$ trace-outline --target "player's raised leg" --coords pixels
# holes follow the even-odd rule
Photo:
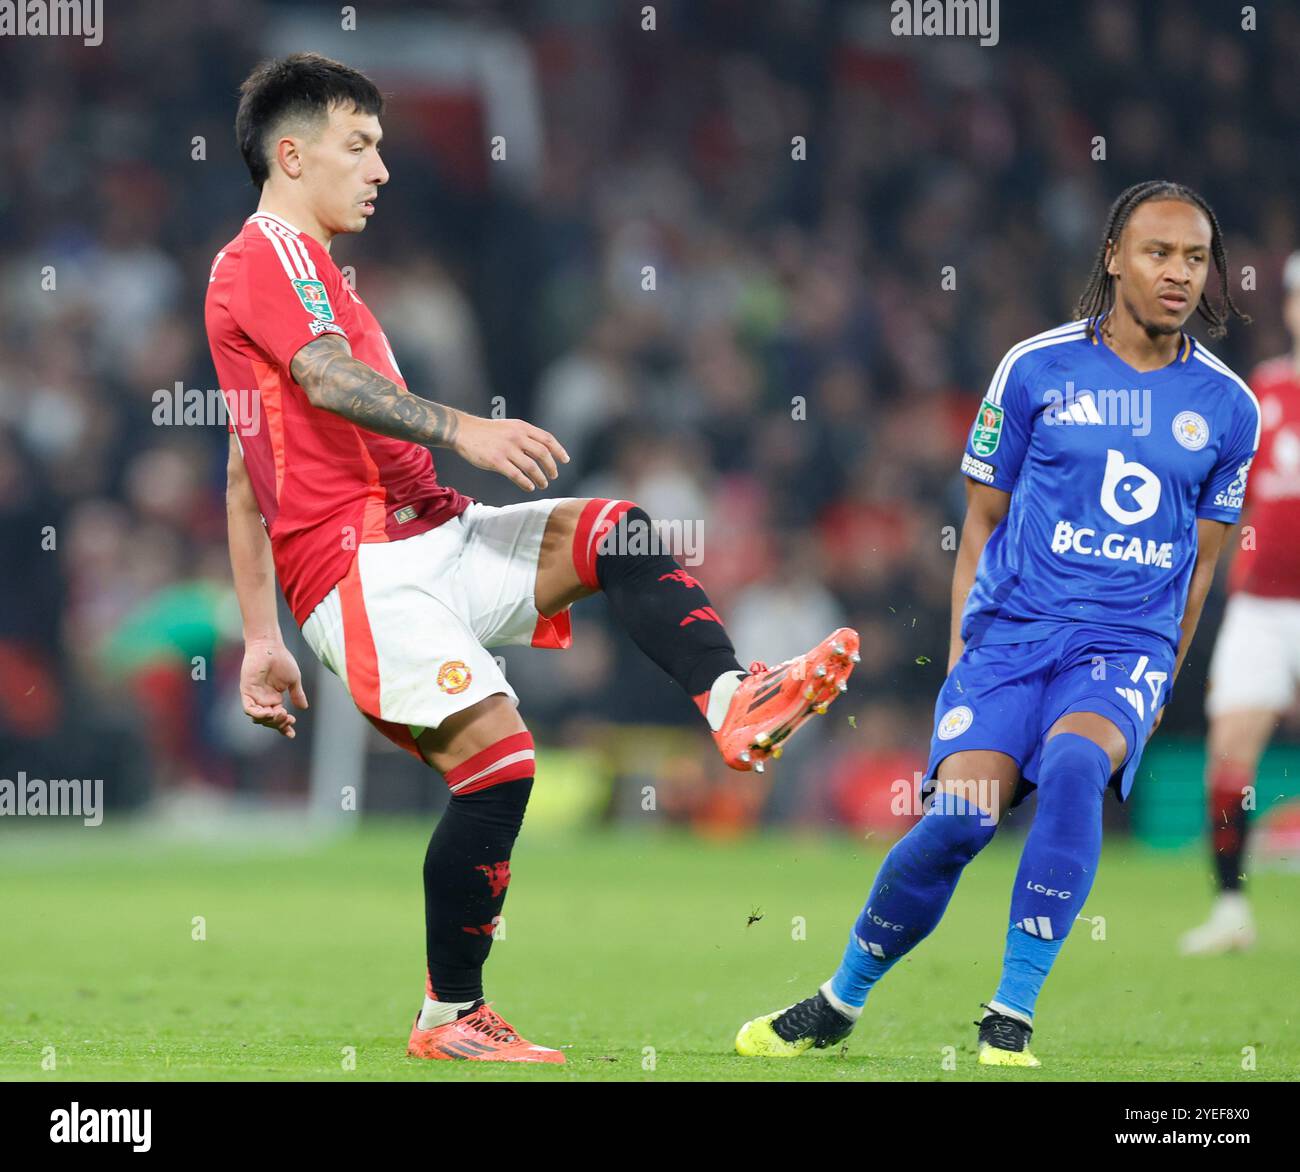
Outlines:
[[[833,976],[812,996],[788,1008],[747,1022],[736,1037],[737,1052],[746,1057],[793,1057],[812,1048],[824,1048],[846,1038],[858,1020],[872,987],[890,968],[934,930],[946,910],[963,869],[993,837],[1001,811],[1008,807],[1021,773],[1014,757],[992,750],[968,750],[950,754],[938,765],[936,790],[919,821],[891,849],[877,873],[865,905],[851,933],[842,962]],[[990,785],[974,786],[971,779],[990,779]]]
[[[1038,802],[1034,820],[1026,839],[1013,889],[1001,980],[980,1024],[978,1062],[985,1065],[1038,1066],[1039,1062],[1028,1050],[1037,998],[1095,879],[1102,841],[1102,802],[1109,780],[1129,754],[1125,734],[1108,718],[1092,712],[1073,712],[1055,721],[1045,737],[1037,778]]]
[[[1220,710],[1211,715],[1207,746],[1206,783],[1208,797],[1210,842],[1218,895],[1207,920],[1181,937],[1180,952],[1188,956],[1211,955],[1251,948],[1255,941],[1255,927],[1243,886],[1249,819],[1244,795],[1256,780],[1260,760],[1280,716],[1275,709],[1262,707]]]
[[[585,596],[603,590],[616,618],[640,649],[696,701],[727,764],[736,769],[762,771],[765,759],[780,756],[783,741],[843,692],[858,657],[858,634],[842,627],[806,654],[771,668],[756,661],[747,673],[736,659],[733,646],[701,583],[663,550],[649,515],[629,500],[582,499],[560,502],[551,513],[543,540],[536,581],[536,606],[547,617]]]
[[[533,741],[510,698],[497,693],[445,719],[436,730],[426,730],[415,740],[427,762],[442,773],[451,791],[450,801],[431,837],[424,862],[427,960],[426,998],[409,1036],[408,1055],[429,1059],[564,1063],[562,1052],[526,1041],[483,998],[483,972],[510,883],[510,858],[534,781]]]

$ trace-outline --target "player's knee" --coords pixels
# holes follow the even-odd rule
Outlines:
[[[974,858],[991,840],[996,832],[997,820],[993,814],[965,796],[940,789],[929,803],[918,827],[927,840],[927,850],[937,856],[936,861],[943,861],[963,866]]]
[[[581,525],[575,535],[575,561],[583,584],[595,589],[608,590],[618,583],[638,581],[645,575],[659,576],[666,572],[687,576],[677,565],[662,532],[645,509],[634,501],[593,501],[601,506],[599,522],[590,528],[584,538]]]
[[[656,532],[651,518],[646,510],[637,503],[625,500],[601,502],[603,518],[594,530],[595,551],[598,558],[622,558],[643,556],[656,548]]]
[[[463,815],[468,816],[478,823],[490,825],[501,831],[516,835],[521,828],[535,778],[530,776],[502,782],[468,793],[451,795],[451,806]]]
[[[585,503],[574,528],[572,552],[573,562],[580,582],[589,589],[600,590],[604,585],[604,577],[612,565],[618,566],[627,560],[628,553],[646,544],[653,533],[649,515],[633,501],[603,498],[592,498]]]
[[[517,812],[521,818],[528,800],[535,771],[535,747],[531,734],[525,730],[502,738],[443,773],[450,792],[452,802],[462,809],[509,815]]]
[[[1067,735],[1080,738],[1098,747],[1108,759],[1112,773],[1121,765],[1127,755],[1128,747],[1126,736],[1112,720],[1099,714],[1090,712],[1073,712],[1059,718],[1048,731],[1044,751],[1056,741]]]
[[[1098,809],[1115,767],[1111,753],[1091,739],[1078,733],[1066,731],[1049,737],[1043,749],[1038,780],[1038,806],[1040,813],[1046,808],[1083,803],[1095,803]]]

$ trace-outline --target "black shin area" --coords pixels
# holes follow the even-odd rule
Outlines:
[[[650,538],[653,522],[641,506],[633,506],[602,542],[595,563],[597,577],[615,616],[642,652],[670,676],[693,698],[707,692],[720,674],[741,669],[730,640],[700,583],[665,552],[654,552],[660,543]]]
[[[510,855],[521,825],[534,779],[524,777],[469,794],[452,796],[430,839],[424,863],[427,954],[430,987],[435,998],[445,1002],[471,1002],[482,998],[482,969],[488,955],[510,881]]]

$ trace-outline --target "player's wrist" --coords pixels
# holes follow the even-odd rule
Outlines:
[[[244,641],[246,650],[256,647],[278,648],[285,646],[282,634],[277,626],[273,629],[260,628],[251,632],[246,628],[244,632]]]
[[[469,444],[479,425],[486,421],[483,418],[454,408],[444,408],[448,417],[445,425],[445,433],[429,442],[435,446],[444,446],[464,459]]]

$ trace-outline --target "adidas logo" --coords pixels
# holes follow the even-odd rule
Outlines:
[[[1136,688],[1116,686],[1115,691],[1123,697],[1137,712],[1139,719],[1144,719],[1145,713],[1145,704],[1143,694]]]
[[[1152,696],[1151,707],[1154,713],[1160,705],[1162,688],[1168,677],[1168,672],[1146,670],[1150,660],[1149,656],[1144,655],[1139,657],[1133,669],[1129,674],[1129,679],[1135,685],[1139,685],[1144,678]],[[1126,699],[1140,719],[1145,719],[1145,702],[1144,695],[1140,687],[1126,687],[1116,686],[1115,691]]]
[[[1081,424],[1101,424],[1105,422],[1090,391],[1076,396],[1068,396],[1054,408],[1045,413],[1048,423]]]
[[[885,959],[885,953],[881,945],[873,941],[869,941],[855,935],[856,942],[861,949],[874,957],[881,959]]]
[[[1054,939],[1050,921],[1045,915],[1037,917],[1027,917],[1015,925],[1030,935],[1046,940]]]

